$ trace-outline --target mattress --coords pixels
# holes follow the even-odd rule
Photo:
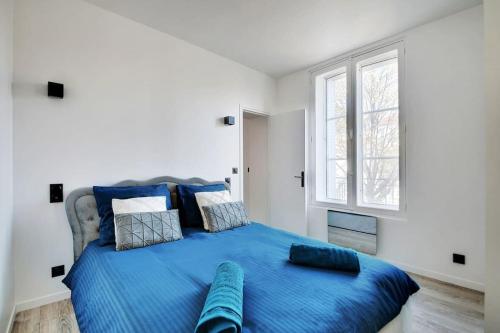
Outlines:
[[[243,332],[377,332],[397,317],[409,297],[418,290],[418,285],[405,273],[394,266],[364,254],[359,254],[361,270],[360,274],[293,265],[288,260],[288,253],[291,243],[296,242],[313,245],[324,243],[256,223],[247,226],[213,234],[197,229],[183,229],[183,240],[133,250],[116,252],[112,246],[100,247],[96,241],[89,243],[63,282],[72,290],[72,301],[81,332],[193,332],[197,322],[217,266],[223,261],[231,260],[240,264],[245,272],[243,315]]]

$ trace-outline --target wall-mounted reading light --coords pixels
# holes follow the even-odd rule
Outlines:
[[[225,125],[229,125],[230,126],[235,124],[235,117],[233,116],[227,116],[225,117],[224,118],[224,123]]]
[[[60,83],[50,82],[48,82],[48,95],[49,97],[62,98],[60,99],[64,98],[64,85]]]

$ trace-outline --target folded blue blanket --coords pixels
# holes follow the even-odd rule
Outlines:
[[[360,269],[358,257],[356,252],[349,249],[337,247],[328,247],[312,246],[293,243],[290,248],[289,257],[290,261],[295,264],[326,268],[330,268],[338,270],[346,271],[359,272]]]
[[[195,329],[195,333],[215,333],[219,332],[230,333],[240,333],[242,329],[243,305],[243,282],[244,276],[243,269],[237,264],[228,260],[218,266],[215,276],[208,294],[198,323]]]

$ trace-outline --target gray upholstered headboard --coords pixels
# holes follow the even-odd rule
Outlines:
[[[68,196],[66,200],[66,211],[73,235],[73,240],[74,258],[76,262],[86,245],[99,237],[99,223],[100,219],[98,213],[92,187],[90,187],[73,190]],[[227,189],[230,189],[229,184],[224,182],[210,182],[200,178],[181,179],[173,177],[166,176],[159,177],[144,181],[126,180],[118,183],[112,186],[134,186],[160,184],[167,184],[170,191],[173,207],[177,209],[177,197],[175,189],[177,184],[195,184],[199,185],[218,184],[224,184]]]

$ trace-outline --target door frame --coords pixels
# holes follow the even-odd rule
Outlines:
[[[240,200],[244,202],[244,140],[243,136],[244,130],[244,113],[252,114],[258,116],[269,118],[270,114],[267,113],[262,110],[250,107],[245,106],[240,104],[239,107],[239,115],[238,113],[239,121],[239,178],[239,182]]]

